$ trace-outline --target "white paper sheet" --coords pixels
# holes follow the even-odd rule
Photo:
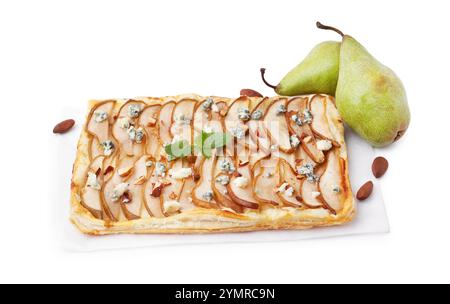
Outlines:
[[[348,147],[349,161],[349,169],[352,188],[355,194],[361,185],[371,179],[374,183],[374,190],[372,196],[364,202],[358,203],[357,216],[353,222],[344,226],[314,229],[301,231],[272,231],[237,233],[198,235],[120,235],[95,237],[82,234],[69,222],[71,169],[75,158],[77,143],[86,114],[84,109],[64,109],[62,117],[74,118],[77,122],[76,127],[68,133],[63,135],[53,135],[51,140],[55,151],[54,181],[53,185],[57,185],[52,190],[57,217],[56,222],[61,245],[66,250],[79,252],[115,249],[193,244],[236,243],[294,241],[315,238],[322,238],[351,235],[379,233],[389,233],[389,226],[380,185],[371,173],[371,165],[375,156],[374,149],[349,130],[346,130],[346,139]]]

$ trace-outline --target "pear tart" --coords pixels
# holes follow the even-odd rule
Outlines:
[[[173,97],[106,100],[90,102],[87,120],[79,140],[71,187],[71,220],[82,232],[97,235],[121,233],[203,233],[248,231],[278,229],[305,229],[314,227],[338,225],[351,221],[356,211],[348,177],[347,153],[344,138],[344,127],[331,96],[321,95],[264,98],[242,96],[236,99],[183,95]],[[213,145],[208,149],[202,148],[202,137],[212,135],[226,140],[220,145]],[[184,153],[174,156],[168,148],[177,145]]]

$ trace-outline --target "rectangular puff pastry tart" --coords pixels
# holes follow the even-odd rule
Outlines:
[[[242,96],[236,99],[190,95],[170,97],[90,101],[87,120],[79,140],[71,187],[71,220],[82,232],[95,235],[126,233],[208,233],[287,229],[305,229],[314,227],[340,225],[351,221],[355,212],[355,206],[349,182],[347,157],[343,123],[335,107],[333,98],[325,95],[261,98]]]

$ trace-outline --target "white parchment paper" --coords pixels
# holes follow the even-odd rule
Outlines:
[[[53,171],[55,179],[51,191],[55,208],[57,234],[62,247],[66,250],[82,252],[115,249],[193,244],[235,243],[294,241],[315,238],[322,238],[351,235],[379,233],[389,233],[389,226],[380,185],[371,173],[371,165],[375,156],[374,149],[349,130],[346,130],[346,141],[348,146],[349,160],[349,169],[352,188],[355,194],[362,184],[369,180],[374,181],[374,191],[371,197],[364,202],[358,203],[357,216],[353,222],[344,226],[325,228],[319,228],[301,231],[271,231],[199,235],[121,235],[93,237],[82,234],[69,222],[70,201],[70,184],[72,167],[75,157],[77,143],[85,117],[85,109],[64,109],[62,117],[73,117],[77,122],[76,127],[66,134],[52,136],[51,140],[55,150]]]

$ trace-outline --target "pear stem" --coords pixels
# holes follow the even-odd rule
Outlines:
[[[265,76],[266,69],[265,68],[261,68],[260,70],[262,79],[265,84],[269,87],[275,90],[278,87],[276,86],[272,85],[266,81]]]
[[[319,29],[328,30],[329,30],[333,31],[337,33],[343,37],[346,35],[340,30],[334,27],[329,26],[325,25],[324,26],[321,22],[317,22],[316,25]]]

